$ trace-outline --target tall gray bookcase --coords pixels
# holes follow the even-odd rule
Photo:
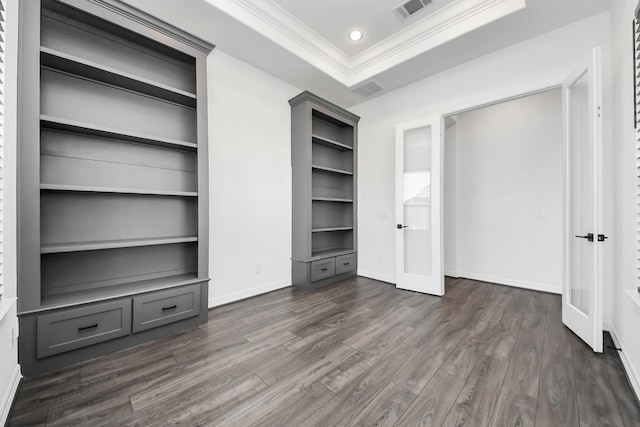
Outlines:
[[[309,92],[304,92],[289,101],[291,106],[292,140],[291,150],[292,156],[292,284],[301,288],[314,288],[331,284],[355,275],[357,266],[357,187],[357,136],[358,116]]]
[[[208,199],[206,59],[213,46],[116,0],[29,0],[20,2],[19,223],[18,313],[20,322],[19,357],[24,374],[33,375],[207,322],[208,290]]]

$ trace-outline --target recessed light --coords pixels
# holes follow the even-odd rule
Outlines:
[[[355,30],[350,32],[349,37],[352,41],[359,41],[362,37],[362,32],[358,30]]]

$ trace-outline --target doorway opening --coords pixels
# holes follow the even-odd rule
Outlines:
[[[552,88],[547,90],[468,110],[445,117],[444,136],[443,219],[444,271],[448,278],[459,277],[561,294],[563,279],[563,214],[564,150],[561,88]]]

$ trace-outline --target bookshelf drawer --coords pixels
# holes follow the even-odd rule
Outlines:
[[[37,318],[37,357],[42,358],[69,351],[128,335],[131,331],[131,299],[124,299],[90,306],[43,315]]]
[[[327,259],[311,262],[311,282],[319,281],[320,280],[334,276],[336,271],[335,267],[335,258]]]
[[[139,332],[185,319],[198,316],[200,312],[200,284],[166,290],[143,295],[133,298],[133,332]]]
[[[336,257],[336,275],[352,272],[356,270],[356,254],[350,254]]]

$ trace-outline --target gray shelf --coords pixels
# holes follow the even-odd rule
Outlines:
[[[196,95],[176,88],[122,71],[49,48],[41,46],[41,66],[51,68],[112,85],[144,94],[192,108],[196,108]]]
[[[152,291],[173,288],[208,281],[208,278],[198,278],[197,273],[191,273],[145,280],[128,282],[124,284],[107,288],[90,289],[85,291],[44,296],[42,302],[41,309],[26,311],[21,314],[28,314],[42,311],[69,307],[84,304],[131,296]]]
[[[317,251],[312,252],[312,256],[310,260],[313,261],[331,257],[355,253],[355,249],[343,248],[328,248],[330,249],[325,249]]]
[[[312,197],[312,201],[327,202],[349,203],[353,203],[353,199],[349,198],[341,198],[321,197]]]
[[[349,226],[345,226],[347,227],[330,227],[318,228],[312,229],[312,233],[329,232],[342,231],[346,231],[353,230],[353,227]]]
[[[135,194],[144,195],[174,196],[181,197],[197,197],[199,193],[195,192],[173,191],[140,189],[128,188],[112,188],[92,186],[62,185],[60,184],[40,184],[40,190],[55,191],[86,192],[97,193]]]
[[[312,165],[313,170],[325,172],[337,174],[353,176],[353,172],[348,171],[334,168],[317,165]]]
[[[138,239],[133,239],[106,241],[86,242],[71,243],[51,244],[43,245],[40,250],[41,254],[48,254],[85,251],[100,250],[122,248],[149,246],[165,245],[170,244],[193,242],[197,242],[198,238],[194,236],[184,236],[182,237],[170,237],[160,238]]]
[[[326,147],[340,151],[344,151],[353,150],[353,147],[343,143],[324,137],[320,136],[321,135],[312,134],[312,142]]]
[[[290,100],[292,129],[291,141],[292,173],[292,282],[293,286],[308,289],[329,285],[356,273],[357,267],[357,130],[359,117],[342,108],[308,92],[304,92]],[[349,261],[344,265],[343,256],[349,257]]]
[[[157,145],[178,148],[196,150],[197,144],[189,142],[155,136],[134,132],[125,131],[113,128],[85,123],[47,115],[40,115],[41,126],[57,130],[86,134],[105,138],[122,140],[126,141],[151,145]]]
[[[18,338],[20,364],[26,376],[38,375],[207,322],[209,229],[207,97],[207,59],[211,45],[117,0],[31,0],[20,2],[19,26],[21,30],[18,93],[20,104],[18,130],[21,136],[18,148],[20,192],[18,211],[21,221],[18,231],[18,312],[21,333]],[[191,299],[193,311],[189,318],[168,316],[149,330],[131,330],[131,322],[150,310],[134,303],[138,299],[166,299],[168,294],[174,299]],[[102,329],[91,336],[77,336],[74,325],[88,315],[96,317],[105,328],[119,328],[118,334],[107,336]],[[49,327],[51,318],[59,324],[53,329]]]

